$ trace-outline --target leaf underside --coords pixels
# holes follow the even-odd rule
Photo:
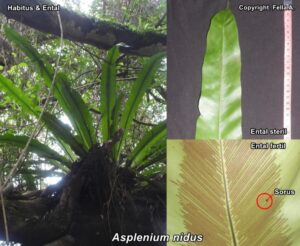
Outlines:
[[[271,245],[298,245],[299,241],[300,221],[299,216],[296,217],[299,204],[299,196],[274,196],[274,188],[291,189],[299,188],[300,169],[299,164],[299,152],[289,156],[277,150],[256,150],[250,149],[250,141],[223,141],[219,140],[199,141],[168,141],[168,159],[172,160],[172,155],[176,156],[177,150],[170,151],[174,142],[183,149],[182,159],[179,165],[179,173],[176,178],[172,172],[168,170],[168,185],[168,193],[176,191],[183,225],[187,232],[204,235],[204,241],[200,244],[209,245],[235,245],[239,246],[258,245],[266,246]],[[256,204],[256,198],[262,191],[273,195],[273,206],[267,210],[260,210]],[[176,206],[172,200],[167,202]],[[287,175],[289,169],[293,170]],[[199,245],[190,243],[187,245]],[[169,166],[173,164],[169,162]]]
[[[207,38],[207,44],[202,73],[202,84],[201,95],[199,104],[200,116],[197,122],[196,139],[240,139],[242,135],[241,130],[241,91],[240,72],[241,68],[240,51],[237,26],[233,15],[230,10],[223,10],[216,14],[212,19]]]

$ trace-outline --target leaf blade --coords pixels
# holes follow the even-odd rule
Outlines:
[[[112,131],[114,135],[119,129],[121,113],[121,109],[124,97],[124,95],[122,92],[118,97],[116,101],[115,106],[113,110]],[[113,156],[114,160],[117,160],[118,156],[118,144],[115,144],[113,147]]]
[[[241,65],[237,26],[233,15],[230,10],[222,10],[213,17],[207,39],[207,47],[202,72],[202,84],[201,97],[199,102],[200,116],[197,122],[196,139],[238,139],[242,137],[241,128],[241,90],[240,75]]]
[[[116,62],[118,58],[120,53],[118,47],[116,46],[110,49],[106,58],[102,65],[102,73],[100,87],[100,110],[102,118],[101,121],[101,127],[103,139],[104,142],[108,141],[112,136],[113,112],[116,102]]]
[[[71,131],[70,127],[64,124],[58,119],[53,115],[47,112],[44,112],[42,119],[48,129],[53,133],[55,137],[61,140],[65,143],[69,145],[71,148],[78,156],[83,157],[87,154],[83,147],[76,139],[72,134]]]

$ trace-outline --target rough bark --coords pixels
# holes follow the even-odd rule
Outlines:
[[[71,172],[57,185],[49,187],[42,192],[33,192],[22,197],[18,194],[6,194],[5,206],[8,219],[8,225],[11,241],[21,242],[23,246],[39,246],[49,244],[49,246],[60,245],[115,245],[111,241],[115,233],[128,234],[141,233],[139,234],[165,233],[165,193],[161,194],[154,188],[138,188],[136,176],[131,170],[117,168],[111,161],[108,146],[100,147],[95,146],[93,150],[84,159],[73,164]],[[3,239],[3,225],[2,212],[0,212],[0,239]],[[141,245],[148,245],[144,241]]]
[[[166,46],[166,35],[153,32],[137,32],[123,25],[105,21],[94,20],[78,14],[65,8],[60,7],[60,11],[64,32],[64,37],[69,40],[89,44],[102,49],[108,49],[119,43],[125,43],[121,48],[122,52],[142,56],[150,56],[154,54],[165,50]],[[0,12],[7,17],[18,21],[26,25],[43,32],[53,34],[58,36],[60,33],[59,25],[57,15],[55,11],[8,11],[8,4],[13,5],[32,6],[34,7],[39,4],[50,3],[43,0],[0,0]]]

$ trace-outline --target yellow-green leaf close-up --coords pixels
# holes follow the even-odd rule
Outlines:
[[[300,196],[298,192],[300,188],[300,141],[259,140],[255,143],[272,144],[284,143],[287,149],[250,149],[251,140],[208,140],[204,141],[182,140],[169,140],[167,150],[168,157],[167,184],[167,228],[170,235],[182,232],[189,232],[203,235],[202,245],[246,246],[251,245],[267,246],[272,245],[296,246],[300,245],[300,216],[299,212]],[[266,206],[261,204],[260,193],[268,193],[272,198],[272,203],[266,199]],[[275,189],[295,191],[295,195],[276,195]],[[199,243],[189,243],[180,245],[198,245]],[[167,245],[179,245],[171,242]],[[271,205],[268,209],[268,201]]]

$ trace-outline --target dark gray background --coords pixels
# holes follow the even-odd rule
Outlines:
[[[242,64],[242,122],[243,138],[284,138],[280,136],[252,136],[249,132],[249,128],[283,128],[283,49],[284,45],[283,12],[279,11],[255,12],[251,13],[238,10],[238,4],[266,4],[281,3],[281,1],[236,0],[230,2],[230,6],[234,13],[238,24]],[[211,18],[219,10],[226,8],[226,0],[168,0],[168,124],[168,138],[179,139],[194,138],[195,134],[196,121],[199,115],[198,104],[200,95],[202,63],[206,45],[206,37]],[[300,1],[294,1],[294,6],[297,10],[293,12],[293,84],[292,107],[292,138],[300,138],[300,33]]]

